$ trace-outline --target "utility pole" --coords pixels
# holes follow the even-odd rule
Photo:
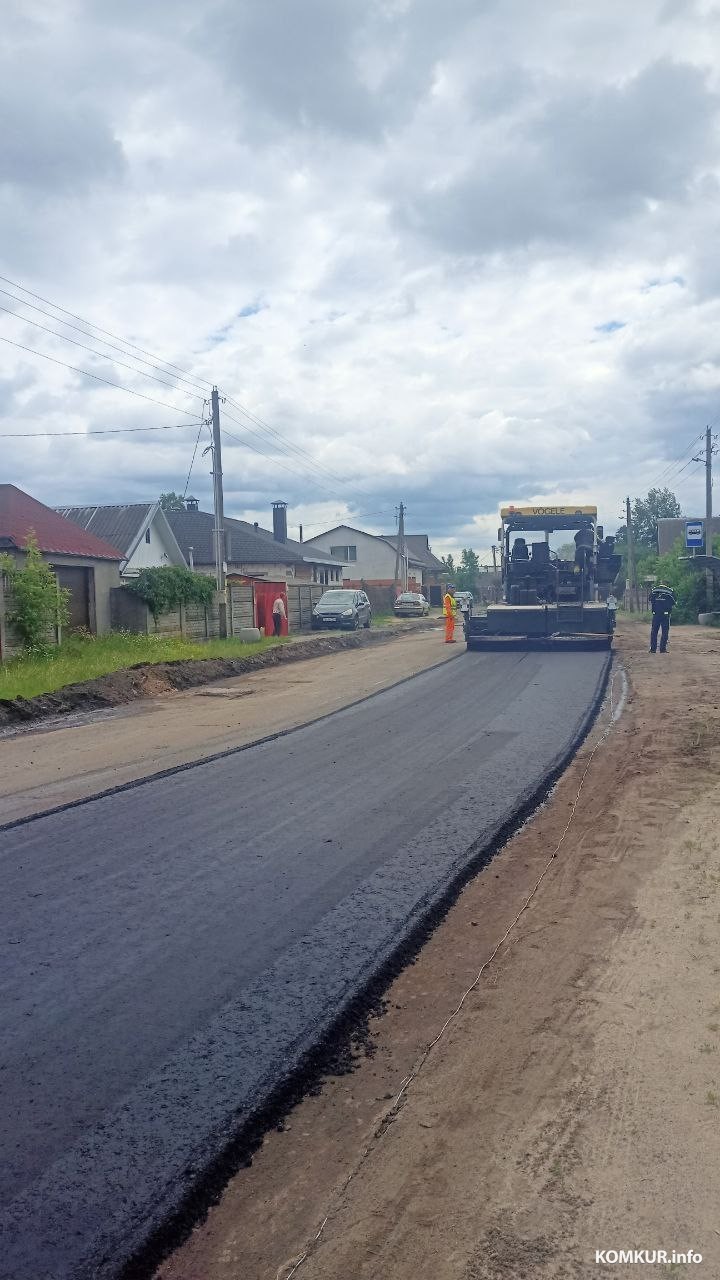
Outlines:
[[[217,601],[219,613],[219,635],[224,638],[227,634],[227,608],[225,592],[225,542],[222,467],[219,397],[217,387],[213,387],[211,394],[211,411],[213,446],[212,445],[214,508],[214,541]]]
[[[495,574],[497,571],[497,560],[496,553],[497,549],[494,543],[491,548],[493,563],[493,570]]]
[[[705,556],[712,556],[712,458],[713,450],[711,429],[708,425],[706,429],[705,463],[706,493],[705,546]],[[706,574],[706,605],[708,612],[712,611],[714,592],[714,579],[712,569],[707,569]]]
[[[626,522],[628,542],[628,572],[630,588],[630,611],[640,611],[640,607],[635,560],[634,531],[633,530],[630,498],[626,497]]]
[[[398,522],[398,532],[396,542],[396,554],[394,579],[397,584],[398,580],[398,574],[400,565],[402,564],[402,578],[400,583],[402,591],[407,591],[407,564],[405,556],[404,536],[404,518],[405,510],[404,505],[401,501],[399,505]]]

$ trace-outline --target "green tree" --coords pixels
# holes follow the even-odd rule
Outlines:
[[[635,498],[632,505],[632,515],[634,539],[638,549],[644,547],[657,552],[657,521],[662,518],[678,518],[682,516],[682,509],[675,495],[669,489],[650,488],[646,498]],[[627,546],[627,527],[623,524],[617,531],[618,550]]]
[[[169,491],[160,494],[159,501],[163,511],[185,511],[185,503],[183,497],[174,491]]]
[[[49,565],[43,560],[35,535],[31,531],[25,545],[26,558],[23,566],[19,566],[14,559],[6,555],[0,558],[0,571],[7,576],[10,587],[10,606],[7,618],[18,635],[25,650],[41,651],[48,647],[52,630],[67,625],[69,617],[69,590],[59,587],[56,577]]]
[[[464,548],[461,553],[461,560],[456,572],[457,586],[459,590],[475,592],[480,571],[479,559],[477,555],[472,549]]]
[[[442,561],[449,574],[455,575],[456,569],[453,557],[451,553],[446,556],[442,557]]]

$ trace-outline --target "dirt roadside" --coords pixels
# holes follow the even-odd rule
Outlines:
[[[325,1082],[322,1092],[303,1101],[228,1187],[222,1200],[188,1242],[157,1272],[158,1280],[284,1280],[307,1250],[297,1280],[545,1280],[623,1274],[629,1269],[595,1261],[596,1249],[694,1250],[704,1257],[698,1275],[720,1276],[717,1206],[720,1183],[720,895],[720,634],[700,628],[677,628],[667,656],[646,654],[646,629],[621,623],[617,648],[631,680],[625,712],[590,759],[602,731],[598,726],[543,808],[465,890],[420,955],[388,990],[386,1013],[371,1023],[372,1052],[358,1048],[356,1071]],[[561,838],[585,770],[587,774],[568,834],[532,902],[410,1086],[392,1122],[382,1123],[394,1097],[523,904]],[[657,1275],[685,1272],[678,1266],[658,1268]]]
[[[193,760],[197,760],[310,721],[464,652],[464,646],[445,647],[440,630],[409,630],[385,643],[377,642],[273,667],[158,698],[145,698],[130,705],[24,729],[12,735],[0,737],[0,825]]]

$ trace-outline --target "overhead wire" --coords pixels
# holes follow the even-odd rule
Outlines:
[[[664,481],[667,484],[671,478],[671,474],[676,466],[684,460],[687,455],[703,437],[704,432],[701,432],[697,437],[693,438],[677,457],[665,465],[657,478],[651,483],[650,488],[654,487]]]
[[[303,467],[303,478],[334,498],[348,501],[335,490],[331,490],[311,473],[307,463],[300,464],[297,460],[291,459],[293,466],[289,466],[270,454],[264,449],[259,448],[248,441],[240,440],[223,426],[223,430],[240,444],[245,444],[254,451],[288,472],[297,476],[299,466]],[[263,439],[258,433],[225,411],[222,418],[230,421],[239,426],[242,431],[259,439]]]
[[[26,440],[38,438],[83,437],[90,435],[125,434],[193,428],[198,424],[190,422],[189,423],[106,429],[91,429],[84,431],[37,432],[29,433],[0,433],[0,439],[22,439]],[[205,423],[200,424],[201,429]]]
[[[154,404],[167,408],[176,413],[180,413],[192,418],[196,418],[198,414],[158,400],[84,369],[72,365],[66,362],[11,339],[4,335],[0,335],[0,340],[14,347],[80,374],[84,375],[113,388],[120,390]]]
[[[315,459],[307,450],[289,439],[258,415],[230,397],[226,395],[224,400],[239,412],[246,416],[264,431],[277,439],[287,449],[309,460],[316,469],[324,472],[327,477],[337,483],[344,485],[354,483],[347,478],[340,476]],[[355,489],[367,497],[371,495],[367,492],[361,489]]]
[[[168,361],[116,334],[103,328],[36,293],[15,281],[0,274],[0,280],[16,289],[70,317],[106,336],[114,339],[167,367],[183,375],[188,375],[188,371]],[[196,381],[210,388],[214,385],[206,379],[196,375]]]
[[[223,435],[240,445],[249,449],[268,460],[297,477],[297,468],[285,464],[276,458],[270,458],[268,454],[247,440],[243,440],[225,427],[221,425],[221,431]],[[307,474],[304,479],[337,500],[337,493],[331,491],[324,485]],[[230,418],[234,423],[237,419]],[[242,424],[238,424],[243,429]]]
[[[92,326],[90,322],[84,322],[84,328],[54,315],[45,309],[18,297],[10,291],[0,288],[0,294],[18,302],[21,306],[38,312],[60,324],[86,336],[92,338],[113,350],[117,351],[126,356],[130,356],[130,352],[106,339],[87,332]],[[168,368],[163,368],[163,364],[152,361],[139,356],[133,356],[137,363],[146,364],[160,372],[170,373]],[[199,384],[179,375],[169,374],[175,377],[175,382],[185,382],[201,395],[206,394]],[[7,308],[2,308],[27,323],[35,323],[30,318],[23,316],[18,312]],[[63,334],[55,335],[69,341],[74,341]],[[109,358],[103,353],[103,358]]]
[[[195,443],[194,449],[183,492],[183,498],[186,497],[195,461],[203,427],[207,425],[207,423],[203,421],[200,425]]]
[[[186,391],[173,382],[169,382],[153,374],[117,359],[69,336],[61,333],[28,317],[23,317],[16,312],[0,304],[0,311],[15,317],[22,323],[30,325],[63,341],[68,342],[106,361],[110,361],[114,365],[124,368],[134,373],[155,381],[173,390],[177,390],[186,396],[203,400],[206,398],[197,391]]]

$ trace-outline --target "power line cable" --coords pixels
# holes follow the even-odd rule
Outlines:
[[[0,340],[10,345],[75,372],[91,378],[115,389],[120,390],[154,404],[167,408],[176,413],[180,413],[192,418],[196,418],[197,414],[167,403],[159,401],[142,393],[109,380],[89,371],[75,366],[8,338],[0,334]]]
[[[86,328],[81,327],[54,315],[45,309],[37,306],[18,297],[7,290],[0,288],[0,294],[18,302],[21,306],[35,311],[48,317],[61,324],[97,341],[101,342],[113,350],[117,351],[126,356],[131,354],[122,347],[115,344],[92,333],[88,333],[87,329],[92,327],[88,321]],[[162,365],[149,360],[144,359],[138,355],[133,358],[139,363],[146,364],[160,372],[169,373],[168,369],[162,367]],[[203,390],[198,384],[183,377],[176,376],[175,382],[186,382],[188,386],[192,386],[194,390],[204,396]],[[5,308],[2,310],[8,310],[10,314],[15,315],[26,323],[37,323],[15,311]],[[62,337],[69,341],[74,341],[65,335],[56,334],[56,336]],[[103,354],[103,358],[109,358]],[[36,327],[43,327],[39,325]]]
[[[229,396],[225,396],[226,402],[246,416],[264,431],[274,437],[286,447],[295,453],[308,459],[316,469],[325,473],[329,479],[344,485],[353,483],[348,478],[339,476],[314,458],[308,451],[288,439],[274,427],[259,416]],[[358,489],[366,497],[372,496],[366,491]]]
[[[289,466],[282,462],[275,456],[247,441],[241,440],[223,428],[231,439],[235,439],[237,443],[245,444],[255,452],[264,457],[269,461],[287,471],[296,477],[300,474],[302,478],[308,481],[335,499],[341,497],[336,490],[331,490],[310,474],[306,463],[303,468],[299,473],[300,464],[293,460],[293,465]],[[226,412],[224,414],[224,420],[229,420],[238,426],[248,435],[253,435],[258,438],[262,439],[259,434]]]
[[[651,483],[650,488],[654,487],[662,482],[668,483],[670,478],[670,474],[674,469],[678,465],[703,437],[704,431],[699,436],[695,437],[682,451],[680,455],[665,465],[658,477]]]
[[[262,450],[258,448],[247,440],[243,440],[223,426],[221,429],[224,435],[229,439],[242,446],[250,449],[267,460],[287,471],[297,479],[298,475],[297,468],[291,467],[283,463],[278,459],[272,457]],[[323,492],[328,494],[337,500],[338,495],[328,489],[318,481],[309,476],[301,476],[301,478],[313,484]],[[224,414],[226,418],[230,415]],[[231,418],[230,421],[237,421]]]
[[[176,386],[176,383],[166,381],[154,374],[144,371],[97,350],[90,346],[27,317],[23,317],[16,312],[0,304],[0,311],[17,318],[21,323],[31,325],[40,330],[89,352],[99,358],[137,374],[153,380],[170,389],[178,391],[188,397],[204,400],[203,396],[196,391],[186,391],[182,388]]]
[[[199,428],[187,477],[183,493],[183,498],[186,497],[189,484],[196,457],[202,431],[203,427],[207,425],[207,422],[202,422]]]
[[[188,371],[162,358],[110,331],[106,330],[90,321],[37,294],[18,283],[6,277],[0,275],[1,280],[38,301],[43,302],[66,315],[90,328],[94,329],[99,333],[116,340],[165,366],[169,369],[173,369],[180,374],[187,375]],[[211,389],[213,384],[207,380],[197,375],[197,381]]]
[[[154,426],[105,429],[90,429],[86,431],[72,431],[21,433],[0,433],[0,438],[5,439],[13,438],[27,440],[38,438],[83,437],[90,435],[125,434],[181,429],[185,430],[194,427],[196,423],[177,424]],[[200,424],[201,429],[205,423]]]

